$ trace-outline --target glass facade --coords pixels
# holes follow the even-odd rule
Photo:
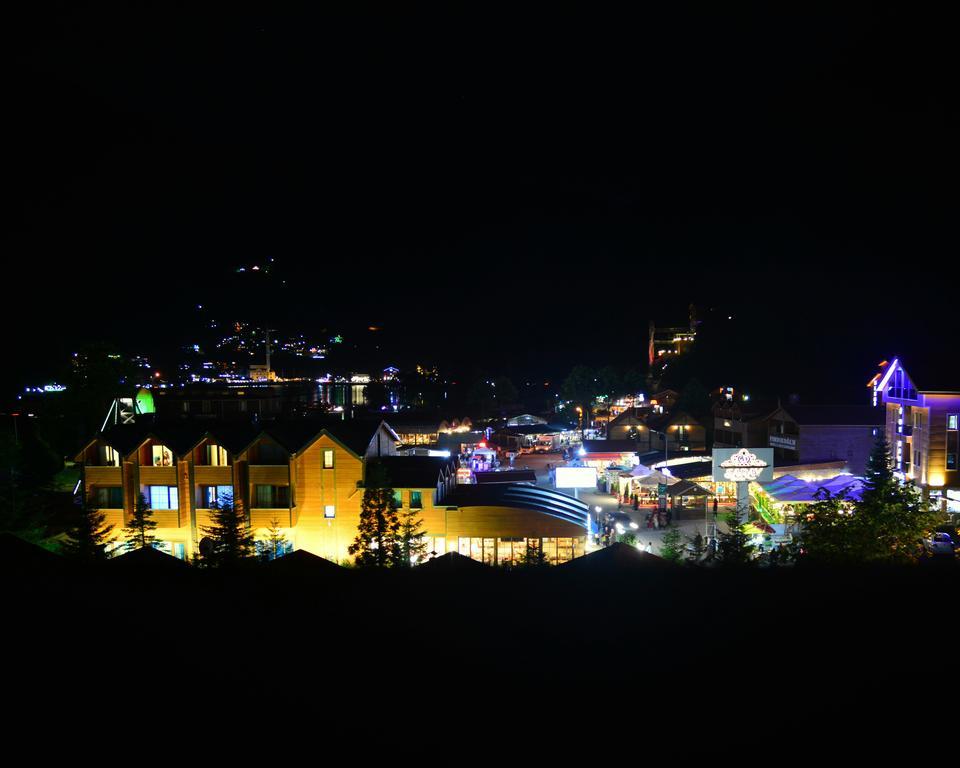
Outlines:
[[[552,564],[562,563],[584,555],[586,542],[585,537],[567,538],[530,538],[508,537],[504,538],[476,537],[459,537],[457,550],[460,554],[490,565],[516,565],[526,552],[528,545],[532,548],[542,547],[546,561]]]

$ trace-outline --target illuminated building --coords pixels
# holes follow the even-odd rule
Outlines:
[[[561,561],[583,552],[589,523],[587,506],[561,493],[533,486],[514,486],[474,493],[459,493],[455,458],[397,455],[398,436],[387,423],[303,419],[258,426],[242,423],[183,421],[114,425],[92,439],[76,458],[83,468],[82,493],[85,506],[102,511],[117,537],[132,513],[137,496],[143,493],[158,525],[156,535],[161,548],[178,557],[190,557],[198,551],[214,503],[229,498],[245,515],[256,536],[263,539],[274,520],[294,547],[337,562],[349,559],[348,548],[357,534],[366,470],[370,462],[382,462],[390,475],[400,508],[420,510],[431,554],[455,551],[489,562],[502,562],[528,540],[538,540]]]
[[[696,318],[696,309],[692,303],[689,307],[689,325],[685,327],[657,327],[652,319],[649,324],[648,351],[648,360],[652,376],[657,374],[673,359],[689,350],[695,342],[698,322]]]
[[[805,463],[835,459],[843,461],[847,471],[855,475],[862,475],[865,471],[867,460],[879,434],[883,431],[884,425],[883,415],[879,410],[868,405],[789,405],[787,409],[799,426],[800,460]]]
[[[741,400],[722,398],[713,406],[714,430],[714,448],[773,448],[777,464],[800,461],[800,429],[795,418],[778,403],[765,404],[744,400],[741,395]]]
[[[608,426],[607,434],[610,441],[631,441],[639,453],[666,449],[671,452],[686,451],[700,451],[706,449],[706,429],[698,420],[682,409],[663,413],[648,409],[631,409],[612,420]]]
[[[960,513],[960,466],[960,390],[945,387],[924,389],[918,387],[899,359],[881,363],[880,369],[868,383],[871,404],[883,410],[885,434],[890,445],[895,470],[901,477],[912,480],[932,496],[942,498],[949,512]]]

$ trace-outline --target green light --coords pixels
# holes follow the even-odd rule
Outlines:
[[[153,395],[149,390],[141,388],[136,395],[136,411],[141,414],[155,414],[155,407]]]

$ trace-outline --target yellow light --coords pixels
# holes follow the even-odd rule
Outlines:
[[[942,487],[945,483],[945,477],[943,473],[931,473],[929,480],[929,485],[933,487]]]

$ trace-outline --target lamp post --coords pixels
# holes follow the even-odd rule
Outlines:
[[[664,441],[664,461],[663,474],[666,474],[668,458],[668,439],[666,431],[661,431],[650,429],[652,433],[662,436]],[[657,511],[658,517],[661,511],[666,515],[666,499],[659,496],[658,493],[658,504]],[[664,505],[664,509],[660,510],[661,499]]]
[[[576,406],[576,411],[578,414],[578,426],[581,433],[581,444],[584,440],[583,417],[583,410],[581,406]]]

